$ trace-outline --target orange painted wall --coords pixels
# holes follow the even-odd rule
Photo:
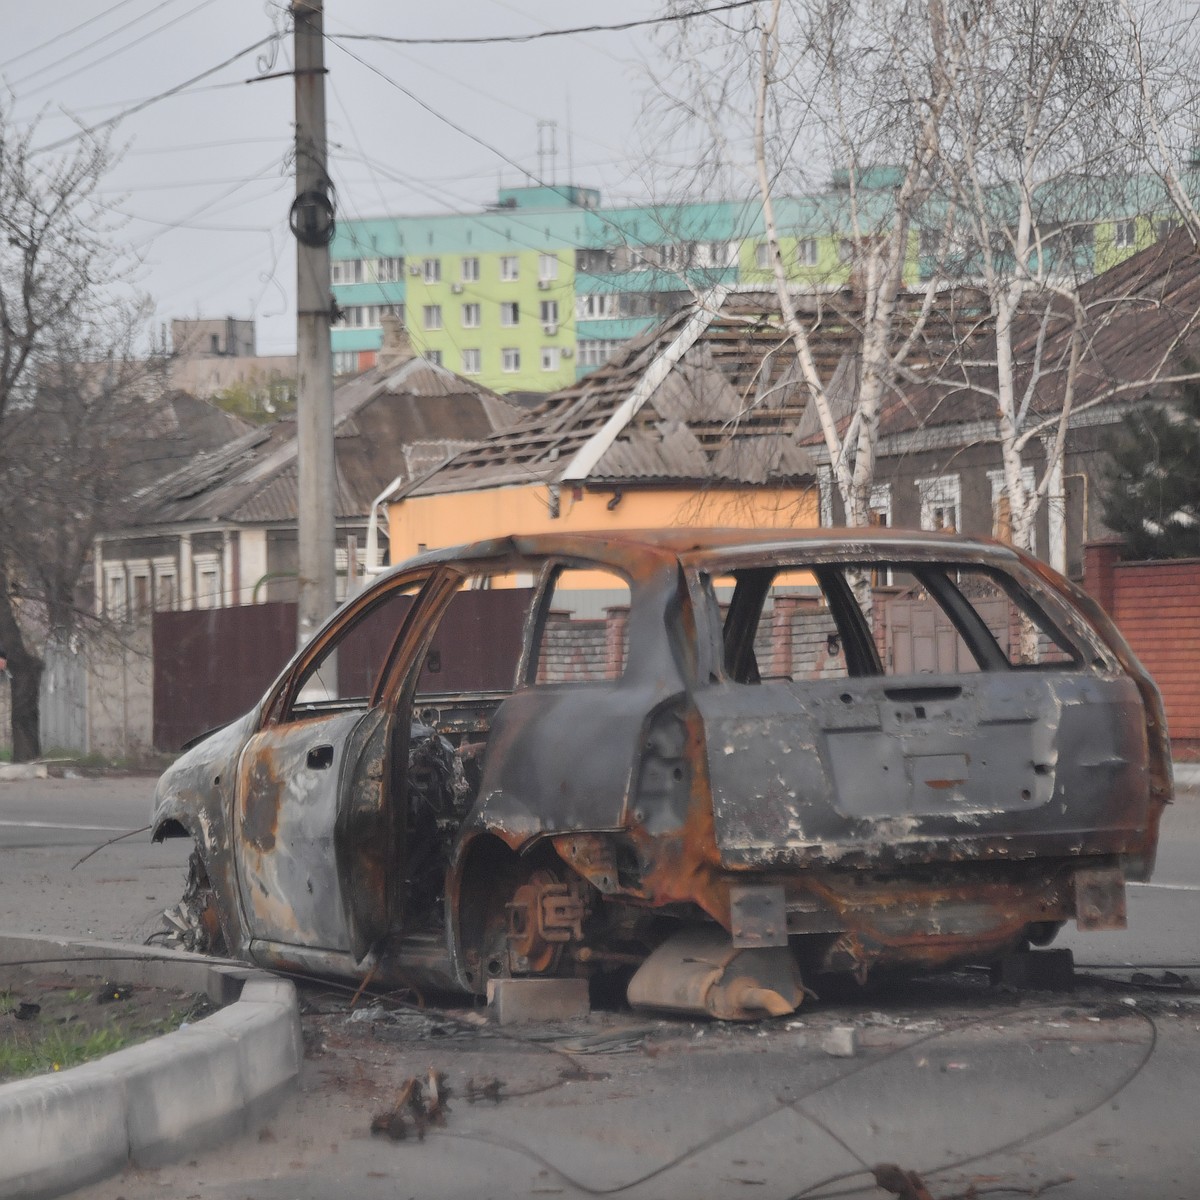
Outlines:
[[[550,517],[548,489],[540,485],[413,497],[388,506],[391,563],[399,562],[424,548],[431,549],[515,533],[570,532],[687,526],[722,526],[740,528],[809,528],[819,524],[816,489],[784,488],[627,490],[614,510],[607,507],[614,493],[584,491],[578,500],[569,486],[562,489],[559,518]]]

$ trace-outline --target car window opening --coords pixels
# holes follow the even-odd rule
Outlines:
[[[721,625],[725,677],[740,684],[918,674],[969,674],[983,671],[1068,669],[1084,661],[1079,649],[1014,578],[986,568],[940,564],[872,563],[785,567],[756,565],[705,574],[701,585],[711,611]]]

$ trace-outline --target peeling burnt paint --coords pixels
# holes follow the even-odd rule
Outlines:
[[[696,1010],[736,1016],[800,1001],[788,962],[803,972],[848,971],[863,979],[876,966],[926,967],[992,959],[1074,917],[1084,929],[1123,921],[1123,880],[1148,876],[1172,778],[1158,693],[1103,613],[1074,587],[1025,555],[986,542],[884,531],[787,535],[679,530],[645,534],[517,537],[426,555],[382,580],[329,623],[287,669],[256,712],[192,749],[161,780],[156,805],[156,831],[183,829],[197,840],[230,948],[263,963],[372,977],[381,984],[420,980],[482,994],[489,979],[511,974],[586,974],[643,963],[665,945],[668,929],[699,931],[711,970],[698,973],[666,949],[634,990],[644,1003],[669,1007],[693,992]],[[723,631],[705,573],[856,569],[895,562],[930,571],[947,562],[1004,576],[1072,647],[1068,662],[1013,670],[994,647],[975,647],[982,666],[974,672],[890,676],[871,660],[874,644],[841,612],[838,644],[853,667],[844,678],[761,679],[736,659],[749,653],[754,631]],[[554,563],[619,571],[630,583],[627,668],[619,680],[449,696],[416,713],[408,698],[442,608],[465,574],[508,566],[538,580],[520,661],[525,668]],[[361,606],[412,577],[424,581],[369,704],[307,708],[300,720],[287,709],[307,659],[335,647]],[[422,744],[449,758],[414,790],[410,746]],[[427,819],[411,818],[418,793]]]

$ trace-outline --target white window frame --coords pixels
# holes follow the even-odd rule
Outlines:
[[[422,356],[426,361],[432,365],[440,367],[443,365],[443,353],[441,349],[426,349]]]
[[[150,561],[145,559],[127,561],[126,566],[128,581],[127,595],[129,612],[132,619],[149,615],[154,609],[154,592],[153,575]],[[138,610],[135,605],[136,593],[136,583],[139,579],[144,580],[147,604],[144,611]]]
[[[503,327],[514,327],[519,324],[520,310],[518,301],[508,301],[500,303],[500,325]]]
[[[373,260],[371,272],[374,282],[385,283],[391,283],[402,282],[405,263],[404,257],[384,257]]]
[[[121,621],[126,619],[128,608],[128,585],[125,564],[121,563],[105,563],[104,568],[104,613],[110,620]]]
[[[221,557],[219,553],[195,553],[193,557],[193,568],[195,581],[194,596],[194,608],[199,609],[212,609],[222,607],[223,597],[221,575]],[[212,586],[206,585],[206,580],[211,580]]]
[[[442,314],[442,306],[439,304],[423,305],[423,326],[425,330],[435,331],[443,329]]]
[[[539,319],[542,324],[558,324],[559,320],[559,306],[557,300],[541,300],[539,303]]]
[[[603,320],[614,319],[619,316],[616,293],[586,293],[576,296],[576,319],[581,320]]]
[[[513,347],[507,347],[502,349],[502,371],[509,374],[517,373],[521,370],[520,349]]]
[[[755,265],[757,270],[772,270],[771,253],[770,242],[759,242],[755,244]]]
[[[542,372],[553,372],[560,369],[561,355],[560,346],[542,346],[540,352],[540,363]]]
[[[178,569],[175,559],[170,557],[152,559],[153,589],[153,602],[155,611],[175,611],[179,606],[179,590]],[[169,604],[163,605],[162,585],[168,581],[171,585],[172,598]]]
[[[556,254],[539,253],[538,274],[539,281],[548,282],[557,280],[559,271],[559,260]]]
[[[515,281],[519,279],[519,257],[516,255],[502,255],[499,262],[500,278],[503,281]]]
[[[464,348],[461,353],[462,374],[467,375],[479,375],[482,370],[482,357],[480,348]]]
[[[819,246],[818,239],[814,237],[797,238],[796,249],[796,262],[799,267],[812,267],[818,265],[819,259]]]
[[[936,510],[953,507],[955,518],[953,529],[957,532],[962,532],[961,520],[962,516],[961,477],[957,474],[915,480],[920,502],[920,526],[922,530],[935,531],[939,528],[935,523]]]
[[[1137,238],[1137,222],[1136,218],[1114,221],[1113,244],[1116,249],[1136,248]]]
[[[461,307],[461,323],[463,328],[479,328],[481,325],[481,305],[477,302],[464,303]]]
[[[441,262],[440,258],[432,257],[422,259],[422,278],[424,283],[429,284],[441,283]]]

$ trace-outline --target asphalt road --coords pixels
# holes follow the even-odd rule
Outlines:
[[[78,859],[105,842],[148,824],[155,779],[147,776],[35,780],[0,782],[0,928],[13,931],[141,942],[159,926],[159,913],[180,898],[190,849],[182,839],[153,846],[147,833],[136,834],[105,847],[77,866]]]
[[[920,1172],[935,1200],[1006,1192],[1068,1200],[1191,1200],[1195,1195],[1194,1080],[1200,1076],[1200,1005],[1188,997],[1125,986],[1123,966],[1200,968],[1200,793],[1189,792],[1167,812],[1156,879],[1129,891],[1130,930],[1119,933],[1061,935],[1080,961],[1100,967],[1074,996],[999,994],[976,975],[939,978],[900,991],[803,1006],[794,1018],[744,1027],[603,1012],[542,1042],[473,1028],[465,1011],[443,1016],[377,1010],[360,1020],[338,992],[307,992],[307,1056],[301,1092],[255,1134],[173,1166],[134,1171],[76,1194],[79,1200],[150,1200],[165,1195],[210,1200],[322,1200],[332,1196],[454,1198],[621,1195],[629,1200],[721,1200],[743,1194],[768,1200],[839,1195],[883,1198],[868,1168],[889,1161]],[[148,845],[143,835],[110,845],[75,868],[85,851],[147,819],[152,779],[54,780],[0,785],[0,928],[142,941],[183,883],[186,844]],[[371,1136],[371,1118],[392,1106],[405,1080],[433,1069],[454,1091],[446,1124],[432,1129],[423,1144]],[[831,1026],[853,1024],[860,1046],[853,1059],[833,1058],[822,1047]],[[501,1102],[472,1102],[472,1089],[492,1080],[501,1084]]]

